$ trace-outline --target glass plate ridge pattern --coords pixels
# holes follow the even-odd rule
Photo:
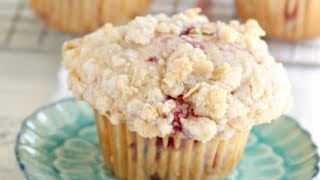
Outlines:
[[[25,119],[22,125],[16,141],[15,151],[18,164],[27,179],[116,179],[105,165],[100,153],[99,143],[95,126],[94,115],[92,109],[84,102],[73,99],[66,99],[43,107],[36,111]],[[300,128],[299,124],[291,117],[284,116],[271,123],[254,127],[251,131],[245,151],[241,159],[233,173],[225,179],[298,179],[310,179],[315,176],[318,172],[319,155],[317,153],[317,148],[311,140],[309,133]]]

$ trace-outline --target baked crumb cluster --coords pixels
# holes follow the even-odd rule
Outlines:
[[[127,25],[117,27],[107,24],[95,32],[78,39],[66,42],[63,47],[64,64],[69,72],[69,86],[75,96],[86,101],[114,124],[125,122],[130,129],[145,137],[176,135],[205,142],[217,137],[223,139],[229,138],[236,132],[250,129],[253,125],[268,122],[286,112],[291,100],[289,83],[284,68],[280,63],[276,63],[269,53],[265,42],[259,38],[265,34],[255,20],[250,20],[243,24],[233,20],[228,24],[221,22],[209,22],[206,16],[199,15],[200,9],[191,9],[171,17],[161,14],[153,16],[137,17]]]

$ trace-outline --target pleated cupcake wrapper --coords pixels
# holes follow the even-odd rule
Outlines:
[[[200,142],[189,139],[181,139],[177,137],[151,138],[145,138],[134,132],[129,131],[124,123],[117,125],[112,125],[106,117],[95,112],[100,145],[102,154],[108,167],[115,175],[121,179],[148,179],[152,178],[165,179],[203,179],[220,178],[229,174],[234,169],[244,150],[249,132],[237,133],[230,139],[225,141],[215,139],[205,143]]]
[[[40,19],[44,21],[47,25],[51,27],[65,32],[74,33],[84,33],[92,31],[96,29],[105,23],[110,22],[114,24],[121,24],[125,23],[136,16],[143,14],[149,5],[151,0],[134,0],[136,1],[128,0],[61,0],[29,0],[31,8],[32,8]]]
[[[303,39],[308,39],[313,38],[320,35],[320,23],[317,22],[320,18],[320,14],[319,9],[320,5],[320,1],[316,0],[236,0],[235,2],[237,14],[242,18],[246,19],[253,18],[258,20],[263,29],[265,29],[268,35],[272,37],[276,37],[284,39],[294,40]]]

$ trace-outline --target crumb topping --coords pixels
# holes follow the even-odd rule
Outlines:
[[[260,37],[265,34],[256,21],[250,20],[243,24],[233,20],[228,24],[221,22],[209,22],[206,16],[199,15],[200,9],[195,8],[169,17],[163,14],[145,16],[136,18],[126,25],[118,26],[107,24],[98,30],[81,38],[65,42],[63,48],[64,65],[69,71],[68,85],[75,97],[86,101],[114,124],[125,122],[129,129],[144,137],[179,135],[183,138],[190,138],[200,141],[208,141],[214,138],[226,139],[231,137],[234,132],[248,130],[254,125],[269,122],[287,111],[291,101],[290,86],[286,73],[282,65],[274,61],[273,57],[269,53],[266,43]]]

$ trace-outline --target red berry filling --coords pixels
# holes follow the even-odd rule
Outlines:
[[[174,138],[173,137],[169,137],[168,144],[168,148],[171,148],[169,147],[174,148]]]
[[[156,146],[162,146],[163,144],[163,139],[161,137],[157,137],[156,142]]]
[[[195,41],[192,39],[190,39],[190,36],[180,36],[181,38],[182,39],[186,42],[193,46],[195,48],[197,48],[204,49],[203,45],[199,42]]]
[[[163,138],[159,137],[157,137],[156,142],[156,146],[158,147],[162,147],[163,145]],[[174,146],[174,138],[173,137],[169,137],[167,147],[170,148],[170,147],[173,148]]]
[[[188,36],[195,27],[193,26],[187,26],[187,27],[183,29],[179,35],[181,38],[182,39],[186,42],[190,44],[195,48],[197,48],[204,49],[203,45],[199,42],[194,41],[191,36]]]
[[[194,108],[192,104],[188,102],[184,101],[183,96],[184,95],[180,95],[176,98],[174,98],[169,96],[165,99],[171,99],[175,101],[176,105],[176,107],[172,110],[170,114],[173,114],[174,117],[172,122],[171,125],[173,126],[173,130],[172,134],[175,134],[179,132],[183,132],[183,125],[181,122],[181,118],[187,119],[189,117],[198,117],[194,112]],[[166,115],[165,117],[167,117]]]
[[[171,38],[167,36],[165,36],[161,38],[160,41],[160,42],[165,43],[167,43]]]
[[[136,143],[132,142],[129,146],[131,148],[136,148]]]
[[[194,140],[194,144],[195,146],[198,145],[199,141],[198,140]]]
[[[290,3],[289,0],[287,0],[285,1],[284,16],[285,20],[288,21],[295,20],[297,16],[298,12],[298,2],[296,1],[294,1],[294,5],[293,9],[290,9],[289,4]]]
[[[174,116],[174,118],[171,125],[173,126],[173,129],[174,133],[177,132],[181,132],[183,128],[183,126],[180,119],[182,117],[184,117],[182,107],[184,101],[183,100],[183,96],[181,95],[176,98],[169,97],[169,99],[173,99],[175,101],[176,105],[176,106],[171,112]]]
[[[189,26],[185,28],[180,32],[179,36],[185,35],[189,35],[191,33],[191,29],[192,30],[196,27],[192,26]]]
[[[171,39],[170,35],[158,34],[157,35],[156,34],[154,38],[156,41],[160,41],[161,43],[165,43],[169,42],[170,38]]]
[[[161,149],[157,150],[155,160],[158,161],[159,161],[161,157],[161,153],[160,150]]]
[[[217,152],[214,158],[214,160],[212,166],[213,168],[217,167],[218,163],[219,155]]]
[[[150,62],[157,63],[159,60],[159,58],[155,56],[151,56],[153,57],[150,57],[146,60]]]

